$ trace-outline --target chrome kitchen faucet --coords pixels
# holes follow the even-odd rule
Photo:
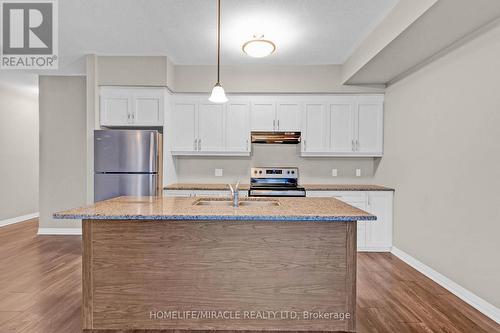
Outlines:
[[[240,182],[238,181],[234,186],[230,184],[228,184],[231,194],[233,202],[233,207],[239,207],[239,186]]]

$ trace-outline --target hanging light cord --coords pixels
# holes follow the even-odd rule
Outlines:
[[[218,7],[217,11],[218,11],[217,30],[217,84],[220,84],[220,6],[221,8],[220,4],[221,0],[218,0]]]

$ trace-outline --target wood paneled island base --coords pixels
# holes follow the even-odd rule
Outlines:
[[[356,272],[356,222],[289,222],[241,220],[230,221],[196,220],[100,220],[84,219],[83,224],[83,327],[85,332],[127,332],[135,330],[150,330],[156,332],[179,330],[265,331],[324,331],[355,332]]]

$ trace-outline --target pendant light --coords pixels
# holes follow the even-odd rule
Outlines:
[[[222,0],[217,0],[217,81],[213,89],[210,98],[209,96],[209,101],[215,103],[219,104],[226,103],[228,100],[224,90],[220,83],[220,6],[220,1]]]

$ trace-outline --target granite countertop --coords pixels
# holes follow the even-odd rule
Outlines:
[[[394,189],[383,186],[378,185],[362,184],[300,184],[308,191],[377,191],[394,191]],[[205,190],[209,191],[228,190],[227,184],[186,183],[174,183],[176,184],[171,184],[164,187],[165,190]],[[240,184],[240,190],[249,190],[249,184]]]
[[[311,222],[352,222],[360,220],[377,220],[375,216],[333,198],[272,198],[268,199],[256,198],[246,198],[239,201],[279,201],[279,206],[241,206],[237,208],[230,206],[209,206],[193,205],[197,200],[206,200],[207,198],[165,197],[119,197],[113,199],[102,201],[86,207],[78,208],[56,213],[52,216],[57,219],[85,219],[108,220],[212,220],[216,221],[231,220],[244,220],[274,222],[284,221]],[[224,200],[224,198],[211,198],[215,200]]]
[[[307,191],[394,191],[394,189],[387,187],[379,185],[367,184],[301,184]]]
[[[228,184],[216,183],[174,183],[164,187],[164,190],[197,190],[218,191],[229,190]],[[239,184],[239,190],[249,190],[249,184]]]

